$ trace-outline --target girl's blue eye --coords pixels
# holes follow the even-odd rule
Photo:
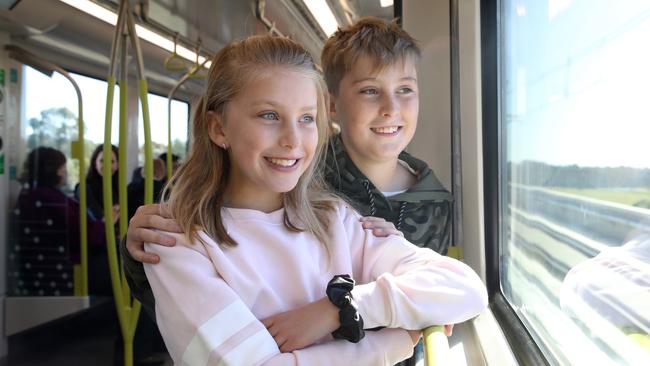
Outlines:
[[[311,123],[315,122],[315,120],[314,116],[310,115],[303,115],[300,120],[301,123]]]
[[[260,113],[259,117],[264,119],[271,120],[279,120],[279,116],[277,113],[273,112],[265,112],[261,114]]]
[[[398,90],[399,95],[400,94],[406,94],[413,93],[414,91],[412,88],[408,87],[403,87]]]
[[[373,95],[377,95],[379,93],[377,89],[371,88],[367,89],[365,89],[361,90],[360,94]]]

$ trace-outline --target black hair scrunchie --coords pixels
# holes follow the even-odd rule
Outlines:
[[[340,327],[331,334],[336,339],[345,339],[353,343],[358,343],[365,336],[363,319],[358,312],[358,307],[352,296],[351,291],[353,289],[355,282],[348,274],[334,276],[329,282],[326,291],[327,297],[333,304],[339,308]]]

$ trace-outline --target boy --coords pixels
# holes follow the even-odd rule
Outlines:
[[[345,195],[362,215],[380,217],[393,223],[411,243],[446,254],[450,241],[451,194],[443,187],[427,164],[403,151],[414,136],[418,115],[418,89],[415,65],[420,56],[420,51],[414,39],[394,22],[389,22],[376,18],[363,18],[349,28],[337,31],[325,44],[321,60],[331,99],[330,117],[340,125],[341,133],[332,139],[325,177],[334,190]]]

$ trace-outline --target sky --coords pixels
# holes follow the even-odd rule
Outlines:
[[[578,0],[522,1],[512,0],[505,3],[509,12],[505,22],[506,33],[503,37],[504,86],[502,110],[507,134],[507,156],[510,161],[534,160],[554,165],[566,165],[650,168],[650,23],[650,0],[618,0],[615,6],[609,0]]]

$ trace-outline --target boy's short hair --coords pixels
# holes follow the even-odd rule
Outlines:
[[[366,56],[375,61],[375,69],[381,69],[398,61],[409,57],[416,62],[420,59],[420,50],[417,41],[397,25],[397,20],[389,21],[374,17],[364,17],[349,27],[337,30],[326,42],[323,49],[321,59],[324,77],[330,93],[337,95],[339,85],[345,74],[350,71],[359,57]]]

